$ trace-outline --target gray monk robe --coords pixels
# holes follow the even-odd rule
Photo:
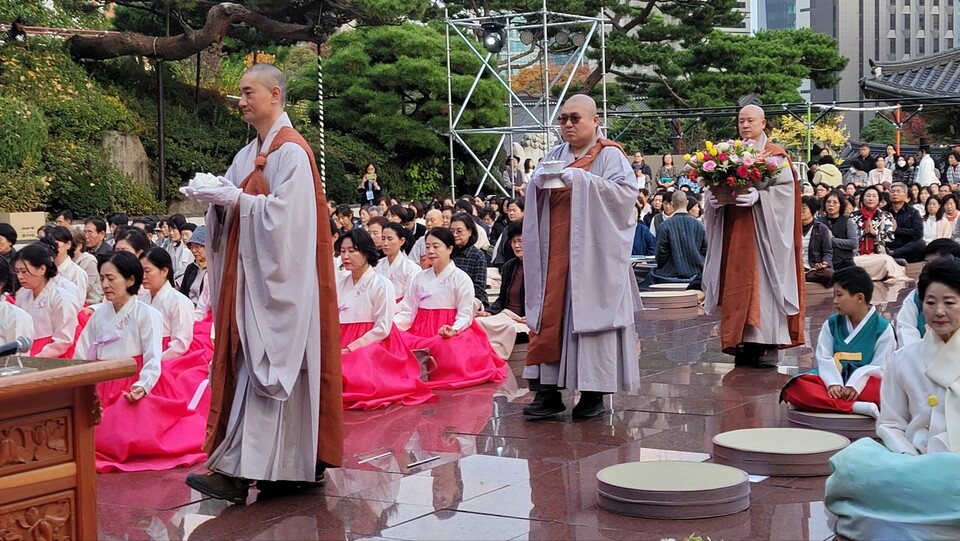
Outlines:
[[[318,241],[318,208],[325,209],[311,157],[297,141],[306,144],[293,130],[286,114],[281,115],[261,145],[255,140],[238,153],[225,176],[245,189],[236,207],[221,215],[222,209],[212,206],[207,215],[211,297],[217,324],[217,353],[235,332],[235,363],[224,376],[216,369],[219,358],[215,354],[211,414],[207,446],[216,445],[207,464],[210,469],[233,477],[262,480],[314,481],[318,457],[318,434],[325,415],[333,420],[328,433],[319,437],[333,439],[327,459],[320,455],[319,461],[338,466],[342,452],[342,432],[336,433],[337,421],[342,429],[340,381],[329,382],[327,360],[321,370],[321,301],[336,306],[335,292],[330,299],[322,299],[324,273],[315,262],[332,262],[332,254],[317,254],[330,247]],[[226,292],[235,275],[235,313],[226,313],[234,296],[220,296],[221,287]],[[238,219],[238,246],[231,249],[228,234]],[[339,367],[339,343],[326,344],[338,353],[332,363]],[[337,412],[324,410],[330,398],[337,403]],[[256,166],[263,167],[263,179],[254,183]],[[236,252],[236,259],[228,260],[230,251]],[[332,382],[335,388],[321,397]],[[326,278],[332,282],[332,265]],[[328,324],[339,326],[335,316]],[[326,216],[322,216],[322,227],[326,228]],[[230,318],[236,318],[232,332]]]
[[[544,190],[542,169],[536,172],[527,190],[523,233],[525,294],[527,322],[533,334],[560,324],[559,348],[540,348],[536,336],[532,336],[524,378],[559,387],[599,392],[631,391],[640,385],[636,346],[635,312],[642,309],[637,283],[629,260],[636,223],[632,216],[638,190],[636,178],[620,147],[608,142],[603,146],[596,142],[576,161],[569,144],[563,144],[551,149],[544,160],[560,160],[573,169],[574,181],[563,190]],[[551,245],[551,216],[560,221],[569,238],[567,246]],[[548,287],[548,274],[552,265],[567,266],[565,287]],[[547,313],[543,306],[549,295],[565,295],[555,313]],[[569,217],[551,213],[551,202],[569,206]],[[556,358],[535,358],[543,355],[537,351],[558,351]]]
[[[803,267],[801,260],[801,233],[799,184],[789,161],[772,186],[759,192],[759,201],[752,208],[742,208],[730,205],[715,210],[710,204],[705,208],[703,221],[706,228],[707,248],[702,281],[705,298],[704,309],[709,315],[722,305],[721,344],[724,353],[735,354],[737,345],[743,343],[774,345],[782,349],[804,344],[803,326],[805,310]],[[786,151],[771,143],[764,134],[756,143],[763,156],[779,156],[788,161]]]

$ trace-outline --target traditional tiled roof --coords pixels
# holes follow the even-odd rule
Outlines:
[[[871,62],[873,71],[860,80],[860,86],[866,93],[883,96],[907,98],[954,98],[960,95],[960,48],[953,48],[943,52],[910,60],[883,63]]]

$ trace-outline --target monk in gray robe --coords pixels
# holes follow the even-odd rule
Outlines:
[[[206,220],[208,230],[207,249],[216,337],[211,373],[211,409],[207,429],[208,475],[189,474],[186,484],[206,495],[240,504],[246,503],[249,486],[255,481],[261,494],[290,492],[316,482],[324,467],[341,465],[343,441],[339,327],[328,210],[312,151],[300,134],[293,129],[284,108],[286,85],[284,75],[272,65],[260,64],[250,68],[240,81],[240,108],[246,121],[257,130],[258,137],[238,153],[218,187],[187,191],[188,196],[211,205]]]
[[[803,332],[805,300],[801,232],[799,184],[788,155],[783,149],[769,142],[765,133],[766,122],[763,109],[755,105],[748,105],[739,111],[738,126],[740,138],[755,140],[760,157],[777,156],[788,162],[774,183],[766,189],[751,188],[748,193],[737,196],[736,205],[721,205],[708,189],[704,217],[708,248],[705,260],[702,283],[705,296],[705,312],[712,313],[722,306],[721,343],[723,352],[735,356],[736,365],[755,367],[771,367],[777,364],[777,350],[804,344]]]
[[[636,350],[635,312],[641,310],[638,286],[629,261],[636,222],[632,211],[639,191],[637,180],[620,145],[600,137],[596,103],[589,97],[578,94],[565,103],[558,118],[565,143],[551,149],[528,183],[523,232],[526,315],[531,332],[524,375],[537,395],[523,413],[532,418],[548,417],[565,411],[560,388],[579,389],[581,396],[572,413],[575,418],[592,418],[606,413],[602,395],[639,387],[639,369]],[[562,188],[544,187],[552,178],[543,171],[543,162],[563,161]]]

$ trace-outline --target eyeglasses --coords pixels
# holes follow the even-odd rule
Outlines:
[[[458,236],[460,235],[467,234],[469,230],[463,229],[452,229],[453,234]]]
[[[558,123],[561,126],[565,124],[569,121],[574,125],[576,125],[580,122],[583,117],[575,114],[573,115],[562,114],[557,117]]]

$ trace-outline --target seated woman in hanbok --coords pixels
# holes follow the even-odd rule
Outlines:
[[[88,284],[86,272],[77,265],[73,260],[77,246],[74,242],[73,234],[68,228],[61,226],[55,226],[48,229],[43,241],[51,244],[57,250],[53,261],[57,266],[58,271],[56,280],[59,282],[68,281],[75,286],[78,303],[82,306],[86,301]],[[70,289],[69,285],[65,289]]]
[[[375,272],[373,265],[377,265],[377,250],[369,233],[362,229],[351,229],[341,237],[341,260],[348,274],[339,276],[337,281],[343,362],[343,396],[344,408],[370,410],[395,404],[414,405],[437,399],[431,391],[420,379],[420,365],[393,324],[396,295],[390,280]]]
[[[897,344],[899,348],[921,341],[927,332],[927,327],[922,308],[922,301],[916,289],[909,293],[902,303],[896,318],[896,326]],[[950,239],[935,239],[926,246],[923,253],[925,262],[929,263],[942,257],[952,256],[960,259],[960,244]]]
[[[102,421],[95,431],[97,472],[118,470],[127,471],[159,470],[195,464],[207,457],[200,449],[204,431],[197,435],[195,423],[180,422],[195,417],[173,386],[162,374],[162,325],[160,312],[136,297],[143,280],[143,268],[135,256],[126,252],[113,252],[100,263],[100,274],[105,303],[93,313],[77,344],[77,357],[93,361],[128,358],[137,360],[138,373],[128,378],[99,383],[97,389],[103,411]]]
[[[417,275],[404,297],[395,320],[396,326],[403,331],[404,340],[412,350],[427,349],[436,362],[436,366],[429,375],[427,385],[434,389],[456,389],[489,382],[500,382],[506,378],[507,365],[493,350],[486,335],[473,319],[474,285],[470,278],[452,262],[451,257],[455,246],[453,233],[447,228],[434,228],[425,235],[426,258],[431,266]]]
[[[142,301],[149,304],[160,312],[163,326],[163,342],[162,361],[168,361],[179,357],[187,352],[193,341],[193,305],[189,299],[173,287],[173,262],[168,252],[160,248],[150,248],[139,258],[143,269],[143,285],[146,292],[139,295]]]
[[[0,256],[0,343],[10,343],[21,337],[34,340],[34,326],[32,318],[26,311],[7,301],[5,287],[12,273],[8,261]]]
[[[960,299],[960,260],[947,256],[927,264],[919,279],[919,292],[928,329],[922,340],[900,349],[886,367],[881,387],[881,410],[876,429],[882,445],[871,439],[860,439],[835,455],[830,461],[834,472],[826,482],[825,505],[837,518],[836,531],[845,538],[858,540],[891,539],[956,540],[960,531],[960,453]]]
[[[502,277],[499,296],[486,311],[478,312],[476,322],[485,332],[493,349],[500,358],[508,360],[519,337],[526,338],[529,330],[526,324],[525,312],[522,234],[522,222],[512,222],[502,235],[504,241],[514,255],[504,263],[501,271]]]
[[[377,273],[388,278],[394,287],[397,303],[401,301],[414,277],[421,272],[421,268],[404,254],[404,248],[407,242],[404,226],[394,223],[389,223],[383,226],[381,248],[385,255],[374,268]]]
[[[36,242],[25,247],[16,254],[13,261],[13,268],[22,287],[16,298],[16,305],[28,313],[33,320],[35,338],[30,352],[31,356],[39,357],[68,359],[73,357],[75,337],[78,324],[78,313],[80,305],[73,291],[58,287],[54,279],[57,275],[57,267],[54,261],[54,250],[49,244]]]

